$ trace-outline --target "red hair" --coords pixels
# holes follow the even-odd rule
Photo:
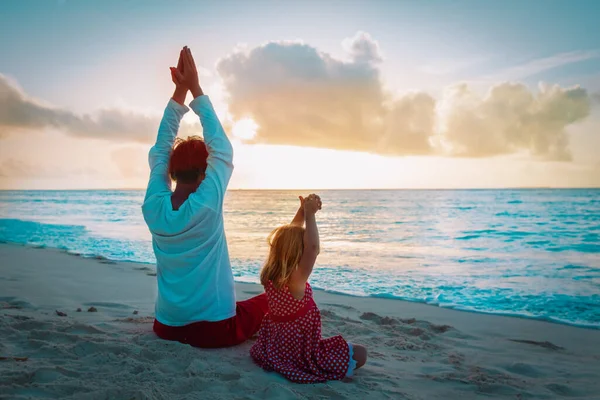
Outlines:
[[[198,136],[191,136],[186,139],[177,138],[174,145],[169,161],[168,170],[172,179],[184,183],[192,183],[196,181],[200,175],[204,174],[207,166],[208,152],[204,141]]]

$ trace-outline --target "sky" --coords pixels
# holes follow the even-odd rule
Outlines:
[[[168,68],[176,65],[180,47],[188,45],[195,55],[204,92],[209,95],[233,143],[235,171],[229,186],[235,189],[600,187],[600,42],[600,2],[579,0],[576,7],[565,1],[310,1],[195,2],[187,1],[24,1],[0,2],[0,189],[55,189],[144,188],[148,177],[147,154],[155,139],[159,120],[173,89]],[[197,118],[191,111],[184,117],[180,137],[202,132]]]

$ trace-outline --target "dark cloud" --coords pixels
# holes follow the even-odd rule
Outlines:
[[[92,115],[78,115],[68,110],[43,104],[29,97],[6,77],[0,73],[0,135],[4,135],[12,131],[27,129],[34,129],[55,128],[73,136],[109,140],[114,140],[144,143],[151,143],[155,140],[160,116],[149,116],[121,109],[102,109]],[[182,134],[192,134],[199,131],[197,125],[191,126],[183,125]]]
[[[15,179],[40,178],[42,179],[87,176],[97,176],[101,175],[103,171],[90,166],[86,166],[74,168],[68,165],[47,165],[38,159],[33,160],[13,158],[7,158],[0,161],[0,178]]]

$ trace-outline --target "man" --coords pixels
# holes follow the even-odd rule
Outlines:
[[[190,50],[187,46],[181,49],[178,68],[171,68],[171,76],[175,86],[175,91],[166,108],[159,129],[156,143],[149,152],[150,178],[142,209],[143,214],[153,238],[153,248],[157,262],[158,297],[155,308],[154,332],[163,339],[179,341],[193,346],[210,348],[231,346],[241,343],[256,333],[268,308],[266,296],[262,294],[246,301],[235,302],[234,284],[223,223],[223,200],[233,169],[233,150],[209,99],[203,92],[199,84],[197,70]],[[203,128],[204,140],[196,137],[175,141],[181,119],[189,109],[184,104],[188,89],[194,98],[189,106],[199,117]],[[171,191],[171,179],[176,182],[175,190]]]

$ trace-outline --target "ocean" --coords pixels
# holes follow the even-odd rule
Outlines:
[[[313,287],[354,296],[372,296],[421,302],[455,309],[539,319],[600,329],[600,189],[517,189],[511,190],[362,190],[316,191],[323,199],[323,209],[317,216],[321,239],[321,252],[310,281]],[[91,257],[102,256],[110,259],[154,263],[150,235],[141,216],[142,190],[107,190],[103,191],[0,191],[0,241],[61,249]],[[258,282],[259,271],[267,253],[266,237],[272,229],[291,220],[297,208],[299,194],[307,195],[308,191],[229,191],[225,201],[225,224],[234,276],[237,281]]]

